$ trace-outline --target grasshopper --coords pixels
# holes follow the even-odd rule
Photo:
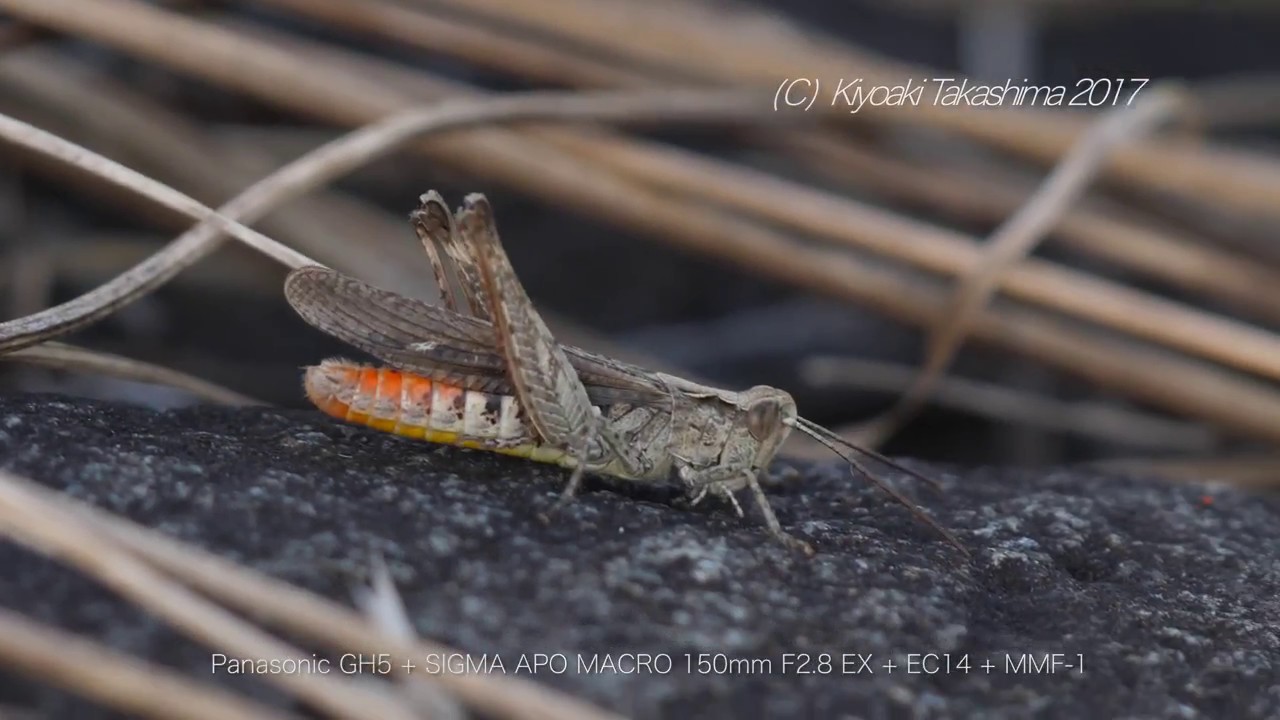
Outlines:
[[[332,358],[305,370],[304,387],[309,399],[324,412],[341,419],[409,437],[556,464],[573,471],[554,509],[571,500],[587,471],[641,483],[665,482],[675,473],[695,504],[711,493],[726,500],[742,515],[734,493],[748,488],[771,534],[788,546],[812,555],[812,547],[783,530],[758,480],[792,430],[799,430],[835,452],[963,551],[958,540],[838,446],[858,451],[925,481],[933,482],[873,452],[859,448],[798,414],[795,400],[783,390],[761,385],[738,392],[703,385],[558,343],[528,298],[500,242],[492,210],[483,194],[471,194],[454,214],[435,191],[425,194],[410,218],[431,263],[441,294],[441,305],[432,305],[372,286],[328,268],[312,265],[294,270],[285,281],[285,297],[297,313],[312,326],[374,356],[392,367],[374,367]],[[455,287],[466,307],[461,309],[450,287]]]

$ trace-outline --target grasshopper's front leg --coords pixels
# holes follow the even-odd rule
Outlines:
[[[737,465],[720,465],[708,467],[697,467],[683,461],[678,461],[676,472],[697,501],[709,491],[732,497],[733,492],[745,486],[750,490],[771,534],[785,545],[809,555],[815,554],[811,545],[785,532],[777,519],[757,479],[757,474],[749,466]],[[735,500],[733,506],[738,507]]]
[[[482,294],[497,333],[497,341],[518,400],[534,430],[544,442],[566,449],[578,461],[557,508],[573,496],[588,465],[593,447],[602,446],[605,452],[619,458],[630,468],[639,468],[639,461],[610,429],[591,402],[585,387],[523,289],[499,240],[491,208],[482,194],[472,194],[465,199],[463,208],[456,218],[458,233],[474,261],[484,290]]]

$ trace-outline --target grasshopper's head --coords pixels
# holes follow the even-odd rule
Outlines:
[[[766,386],[756,386],[744,392],[742,406],[745,413],[745,429],[756,445],[755,455],[752,464],[754,470],[761,470],[769,464],[789,435],[796,422],[797,410],[795,402],[790,394],[782,390]]]
[[[752,470],[758,472],[769,464],[794,428],[819,442],[850,463],[850,468],[859,470],[873,483],[904,505],[966,555],[968,551],[956,537],[940,525],[894,488],[866,470],[857,459],[840,452],[839,445],[876,459],[901,471],[935,485],[934,481],[894,462],[876,452],[858,447],[829,430],[799,416],[794,399],[784,391],[766,386],[756,386],[742,393],[739,406],[744,412],[745,420],[743,424],[754,445]]]

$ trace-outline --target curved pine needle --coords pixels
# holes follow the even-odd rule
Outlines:
[[[410,109],[347,134],[303,156],[255,184],[216,211],[171,188],[86,149],[7,116],[0,115],[0,138],[84,170],[202,222],[124,274],[73,300],[23,318],[0,323],[0,354],[79,329],[148,293],[214,250],[228,234],[291,268],[321,264],[240,224],[258,219],[278,205],[333,180],[419,136],[484,123],[558,120],[631,122],[653,120],[741,121],[752,118],[775,123],[777,118],[761,112],[760,94],[740,91],[702,92],[653,91],[593,92],[533,92],[488,99],[453,101],[426,108]]]
[[[61,343],[49,341],[41,344],[0,355],[0,360],[19,361],[57,369],[90,372],[135,381],[167,386],[186,391],[199,398],[213,403],[236,406],[265,405],[262,401],[176,370],[129,358]]]
[[[307,259],[247,227],[219,214],[190,197],[82,147],[8,116],[0,115],[0,138],[94,174],[110,182],[133,190],[163,205],[205,221],[125,273],[91,291],[59,305],[22,318],[0,323],[0,353],[30,346],[56,336],[80,329],[149,292],[214,250],[224,232],[284,262],[289,254],[297,255],[298,261]]]

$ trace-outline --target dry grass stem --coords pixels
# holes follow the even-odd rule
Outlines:
[[[0,530],[14,541],[83,572],[193,638],[232,657],[304,661],[309,656],[259,630],[149,568],[116,543],[85,526],[75,514],[43,500],[25,486],[26,482],[8,473],[0,472]],[[338,717],[366,720],[410,720],[415,716],[368,685],[343,676],[302,673],[270,673],[262,677],[297,696],[313,707],[322,708]]]
[[[1280,487],[1280,458],[1263,456],[1250,457],[1238,457],[1179,459],[1157,458],[1134,458],[1100,461],[1088,464],[1089,467],[1112,472],[1154,477],[1181,482],[1203,483],[1208,482],[1222,482],[1239,488],[1254,489],[1272,489]]]
[[[360,588],[356,594],[356,604],[372,626],[382,633],[410,643],[416,639],[416,633],[400,596],[396,590],[390,572],[380,557],[375,557],[370,573],[370,587]],[[397,680],[412,704],[423,716],[438,720],[466,720],[466,715],[459,702],[432,679],[422,674],[406,674]]]
[[[1229,303],[1259,317],[1280,321],[1280,271],[1218,248],[1185,231],[1139,222],[1128,214],[1094,207],[1089,203],[1081,203],[1065,209],[1053,231],[1054,238],[1071,250],[1150,278],[1165,281],[1184,290]],[[821,136],[789,134],[776,141],[808,158],[817,171],[847,185],[916,206],[926,207],[966,222],[1002,222],[1025,204],[1031,195],[1020,183],[999,176],[981,175],[964,168],[914,163],[892,156],[886,151],[829,141]]]
[[[255,148],[230,147],[207,129],[90,66],[44,47],[5,57],[0,63],[0,112],[6,112],[86,147],[107,148],[112,158],[179,189],[207,204],[223,201],[312,147],[307,145],[276,163]],[[378,278],[399,289],[408,283],[416,254],[403,242],[392,242],[403,230],[403,221],[341,193],[319,191],[277,209],[254,225],[265,234],[337,268],[371,279]],[[93,195],[111,194],[110,203],[133,211],[134,206],[146,206],[136,213],[147,221],[157,212],[155,205],[124,189],[114,190],[97,178],[63,170],[58,176],[52,163],[27,162],[33,172],[46,172],[57,182],[78,187]],[[191,223],[187,215],[164,211],[161,228],[187,229]],[[242,269],[249,252],[219,252],[238,261]],[[64,253],[54,260],[59,263],[67,261]],[[363,243],[351,243],[353,237],[363,238]]]
[[[64,688],[131,716],[171,720],[285,720],[295,717],[258,704],[222,689],[194,682],[164,667],[137,659],[54,627],[41,625],[26,617],[0,608],[0,662],[40,682]]]
[[[1210,450],[1223,429],[1280,444],[1280,389],[1280,346],[1279,334],[1029,255],[1050,232],[1089,255],[1273,319],[1280,318],[1280,273],[1160,225],[1155,204],[1146,212],[1078,202],[1096,177],[1147,196],[1180,198],[1191,210],[1280,219],[1280,163],[1185,137],[1147,138],[1156,123],[1188,108],[1196,96],[1151,86],[1130,106],[1092,124],[1077,114],[937,107],[779,113],[768,107],[779,80],[818,78],[826,89],[853,67],[869,85],[944,74],[860,51],[741,4],[617,0],[431,0],[258,0],[250,2],[534,81],[615,90],[487,94],[413,68],[282,32],[135,0],[1,0],[0,110],[23,114],[27,122],[0,113],[0,138],[36,172],[125,202],[147,221],[197,222],[158,250],[76,299],[0,323],[0,357],[166,385],[224,405],[258,404],[252,398],[167,368],[54,342],[142,297],[214,252],[229,236],[290,269],[325,262],[389,287],[429,281],[407,229],[389,215],[331,189],[268,218],[268,214],[399,148],[408,147],[439,166],[800,287],[872,308],[933,331],[921,371],[881,363],[817,358],[803,366],[810,382],[904,390],[899,403],[857,438],[877,445],[929,400],[990,417],[1149,449]],[[386,654],[395,668],[392,679],[301,672],[264,674],[261,678],[325,717],[459,720],[469,713],[508,720],[619,720],[617,715],[522,677],[403,669],[405,660],[461,651],[418,636],[384,565],[375,560],[371,589],[357,595],[358,611],[0,470],[0,536],[77,570],[201,644],[238,658],[306,659],[311,656],[265,629],[333,652]],[[0,609],[0,664],[132,715],[202,719],[289,717],[265,706]],[[356,128],[271,171],[263,148],[226,139],[47,46],[17,50],[51,31],[94,42],[315,121]],[[965,220],[1005,218],[988,243],[776,175],[651,141],[624,137],[605,125],[711,123],[738,126],[744,139],[783,153],[835,179]],[[1045,362],[1124,395],[1216,427],[1095,403],[1069,402],[943,375],[969,337]],[[906,161],[845,132],[852,124],[925,127],[1054,167],[1033,195],[1001,173],[949,157],[950,171],[931,172],[929,159]],[[1274,485],[1280,459],[1263,457],[1196,461],[1123,460],[1094,464],[1100,468],[1170,477],[1218,478],[1246,486]],[[1270,117],[1233,89],[1231,113],[1212,116],[1218,124]],[[22,297],[44,297],[46,274],[7,278]],[[128,159],[113,161],[83,146],[107,147]],[[557,324],[557,337],[572,343],[573,326]],[[246,226],[261,221],[281,242]]]
[[[467,145],[468,155],[459,159],[479,173],[494,173],[505,168],[515,174],[523,190],[565,203],[593,196],[591,211],[662,240],[723,257],[733,257],[722,246],[702,246],[697,238],[688,238],[689,217],[681,218],[675,206],[695,198],[722,204],[744,216],[763,218],[789,228],[876,252],[936,272],[961,276],[979,261],[980,249],[971,238],[762,173],[663,145],[620,140],[600,134],[567,134],[555,128],[535,128],[525,132],[565,152],[553,154],[533,142],[487,132]],[[1002,289],[1013,297],[1095,322],[1194,354],[1258,373],[1280,378],[1280,340],[1259,329],[1037,259],[1021,263],[1009,273]],[[286,48],[332,70],[379,79],[411,96],[475,92],[435,78],[277,34],[253,30],[250,34],[275,48]],[[643,181],[663,194],[675,219],[661,224],[633,185],[629,191],[616,173]],[[366,94],[354,86],[347,89],[353,98]],[[432,146],[429,150],[436,157],[444,148]],[[685,215],[702,209],[686,206]]]
[[[634,177],[646,179],[654,189],[694,194],[758,217],[862,250],[877,253],[931,272],[963,276],[982,263],[982,246],[963,234],[904,217],[758,171],[732,167],[681,150],[661,148],[640,149],[615,147],[611,159]],[[1000,277],[1000,289],[1011,297],[1089,321],[1201,357],[1280,380],[1280,337],[1257,327],[1162,298],[1049,262],[1029,259],[1020,262]],[[673,243],[683,238],[670,233],[662,238]],[[729,248],[725,243],[718,253],[727,257]]]
[[[558,44],[516,36],[500,25],[488,26],[465,17],[450,17],[378,0],[256,0],[256,4],[283,9],[351,31],[355,30],[382,40],[391,40],[434,53],[456,58],[477,66],[515,73],[525,78],[557,86],[592,87],[632,87],[642,85],[654,85],[645,74],[607,63],[603,57],[585,58]]]
[[[552,36],[562,37],[628,62],[666,69],[680,76],[720,83],[750,84],[774,90],[783,78],[816,78],[829,93],[854,67],[866,86],[900,84],[907,78],[934,77],[961,78],[960,74],[898,62],[795,26],[779,16],[746,5],[702,2],[666,3],[660,11],[626,0],[528,0],[515,4],[502,0],[433,0],[433,5],[450,8],[508,26],[516,23]],[[1106,177],[1138,187],[1174,194],[1188,203],[1202,203],[1272,219],[1280,218],[1280,163],[1197,141],[1140,140],[1116,151],[1104,169]],[[905,122],[938,129],[1049,164],[1056,164],[1086,130],[1088,124],[1078,113],[1054,110],[1015,111],[944,107],[929,102],[908,108],[866,108],[853,116],[837,106],[834,113],[851,121],[897,125]],[[39,0],[22,0],[26,6]]]
[[[59,508],[83,521],[100,538],[108,538],[140,559],[198,591],[289,632],[341,652],[390,653],[397,664],[409,657],[458,653],[456,649],[423,639],[408,642],[396,636],[379,632],[356,613],[312,593],[297,588],[55,492],[0,472],[0,500],[18,491],[28,507]],[[509,676],[444,672],[431,678],[478,712],[511,720],[618,720],[618,716],[536,683]],[[83,551],[89,554],[97,552],[96,546]],[[416,672],[425,673],[420,663]]]
[[[634,121],[638,119],[663,117],[726,120],[756,114],[753,100],[738,93],[707,94],[642,92],[598,94],[533,93],[488,100],[454,102],[431,108],[409,110],[336,139],[257,182],[216,211],[183,194],[94,153],[14,119],[0,115],[0,137],[68,163],[202,221],[141,264],[91,292],[53,308],[0,325],[0,352],[24,347],[79,328],[142,296],[214,250],[226,233],[291,268],[319,263],[238,223],[257,219],[276,206],[326,183],[420,135],[478,123],[555,119]]]
[[[275,104],[340,123],[361,123],[405,107],[410,101],[395,83],[372,82],[354,68],[369,62],[332,63],[286,39],[273,45],[136,3],[113,0],[91,3],[61,0],[32,9],[31,4],[0,0],[0,7],[21,7],[23,16],[104,41],[172,67],[250,93]],[[468,167],[534,195],[577,207],[644,233],[739,262],[747,249],[733,237],[733,223],[682,199],[641,192],[641,186],[495,129],[460,135],[457,142],[422,146],[432,157],[456,167]],[[1236,361],[1270,366],[1278,356],[1270,338],[1245,327],[1202,316],[1195,332],[1208,331],[1219,337],[1224,328],[1243,345],[1198,342],[1200,352],[1233,353]],[[1095,362],[1096,353],[1077,354],[1071,362],[1061,353],[1044,353],[1044,343],[1035,342],[1036,356],[1087,377],[1116,376]],[[1065,291],[1088,303],[1099,289],[1096,282],[1066,282],[1058,273],[1043,271],[1040,284],[1059,294]],[[1136,386],[1132,394],[1184,412],[1190,404],[1184,393],[1163,388],[1158,394]],[[761,257],[752,257],[749,265],[819,290],[830,287],[825,281],[807,282]],[[1159,320],[1141,327],[1169,327],[1170,312],[1179,306],[1149,298],[1145,302]],[[1100,308],[1095,301],[1093,311],[1119,324],[1132,315],[1127,304]],[[1244,409],[1228,412],[1233,428],[1251,424]],[[918,304],[894,314],[903,319],[920,318],[926,308]],[[1218,384],[1219,378],[1200,377],[1196,384]],[[1048,341],[1058,345],[1065,337],[1055,332]],[[1129,292],[1128,301],[1143,300],[1143,293]],[[1219,410],[1206,408],[1192,412],[1219,415]],[[1000,114],[978,113],[985,123]],[[1018,273],[1010,273],[1010,284],[1017,284]]]
[[[739,223],[709,211],[690,208],[672,215],[671,208],[656,197],[648,198],[649,219],[662,225],[680,221],[689,231],[683,237],[698,241],[702,248],[717,247],[730,257],[820,289],[892,309],[919,322],[926,309],[920,292],[906,293],[885,273],[873,273],[846,256],[797,245],[746,223]],[[1205,371],[1179,366],[1171,359],[1150,360],[1163,363],[1171,376],[1184,377],[1188,382],[1176,384],[1178,392],[1170,392],[1170,385],[1162,383],[1157,387],[1137,380],[1129,370],[1134,356],[1125,350],[1109,358],[1107,349],[1083,336],[1061,343],[1064,330],[1044,321],[1004,323],[995,314],[992,327],[980,328],[980,335],[1000,337],[1033,351],[1055,348],[1043,357],[1054,359],[1105,384],[1116,382],[1128,391],[1220,420],[1226,414],[1232,426],[1249,428],[1252,433],[1265,426],[1265,434],[1279,433],[1280,422],[1254,422],[1249,413],[1260,412],[1265,416],[1280,411],[1280,400],[1274,403],[1278,410],[1269,409],[1265,391],[1242,386],[1235,392],[1228,378],[1205,378]],[[264,210],[285,192],[318,180],[317,172],[334,170],[340,164],[328,161],[329,154],[349,160],[380,146],[365,141],[378,137],[398,139],[399,135],[369,131],[338,140],[305,157],[253,187],[224,207],[234,215],[245,205]],[[181,242],[201,248],[217,230],[201,233],[199,225],[147,262],[165,268],[165,260],[156,260]],[[495,105],[464,103],[459,105],[492,113]],[[374,127],[397,127],[397,122],[411,114],[386,121]],[[1231,401],[1236,396],[1249,398],[1245,404]],[[1200,392],[1208,379],[1212,392]],[[342,147],[358,149],[344,156]],[[144,284],[125,282],[127,287],[138,287]],[[154,283],[154,276],[144,276],[145,281]],[[632,194],[633,201],[645,196]]]
[[[668,84],[678,79],[657,69],[619,66],[602,57],[583,54],[571,45],[536,45],[514,34],[504,22],[486,26],[480,21],[435,17],[428,12],[373,0],[259,0],[342,28],[499,69],[529,80],[581,86],[641,87]],[[1129,269],[1225,300],[1268,317],[1280,317],[1280,274],[1184,238],[1080,207],[1065,209],[1056,231],[1063,241],[1077,249]],[[1021,187],[966,172],[962,178],[934,167],[916,169],[898,160],[867,151],[833,133],[810,129],[802,133],[783,130],[759,139],[795,154],[819,171],[879,193],[887,191],[912,202],[924,202],[963,218],[1004,219],[1026,201]],[[554,33],[557,23],[552,19],[537,30]],[[704,182],[690,181],[688,192],[695,194]],[[530,58],[529,48],[536,48],[538,59]]]
[[[1149,133],[1158,124],[1166,121],[1185,105],[1181,90],[1165,86],[1155,88],[1135,105],[1115,111],[1102,119],[1080,141],[1045,180],[1031,200],[995,232],[983,248],[979,262],[957,284],[951,309],[930,333],[924,364],[917,379],[891,409],[869,424],[868,443],[878,445],[894,433],[921,408],[960,346],[974,321],[994,294],[1000,278],[1016,263],[1025,258],[1050,231],[1067,208],[1081,196],[1110,153],[1139,134]]]
[[[198,398],[212,403],[236,406],[263,405],[261,401],[187,374],[157,365],[112,354],[50,341],[0,355],[0,360],[20,361],[57,369],[96,373],[128,380],[168,386],[188,392]]]
[[[192,198],[94,153],[7,116],[0,115],[0,137],[95,174],[110,182],[129,188],[159,203],[202,220],[208,219],[209,225],[199,225],[123,275],[75,299],[32,315],[0,323],[0,353],[30,346],[85,326],[154,289],[186,267],[202,258],[217,247],[214,241],[225,232],[270,255],[280,251],[293,252],[257,232],[218,214]]]
[[[1203,425],[1178,421],[1101,402],[1066,401],[996,384],[942,375],[929,399],[932,403],[1003,422],[1090,438],[1110,444],[1180,452],[1208,451],[1217,444],[1216,433]],[[905,365],[839,357],[813,357],[804,362],[800,369],[807,382],[820,386],[879,390],[891,395],[901,394],[917,379],[917,370]],[[860,431],[857,441],[865,443],[866,439]]]

